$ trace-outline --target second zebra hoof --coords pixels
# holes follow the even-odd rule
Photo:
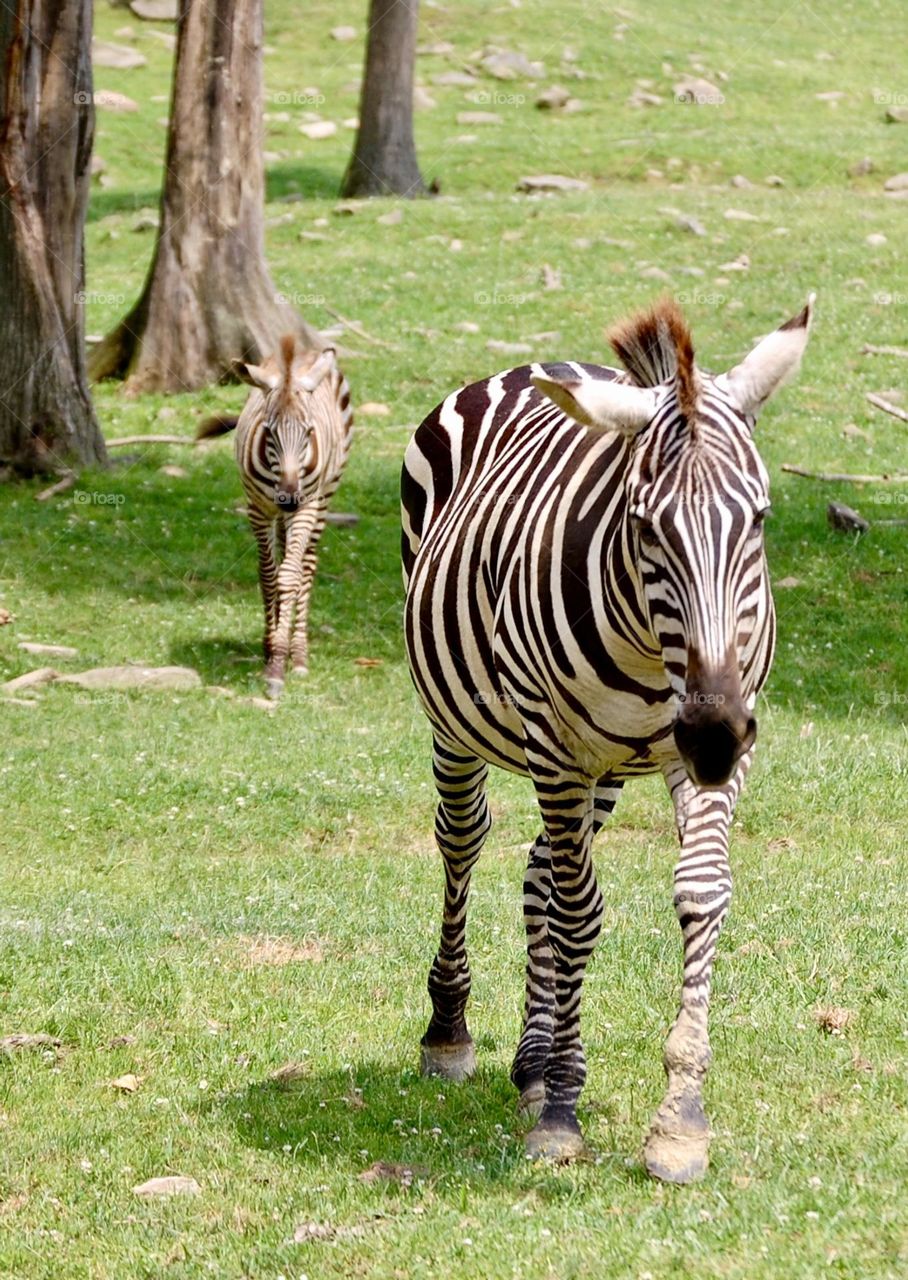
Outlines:
[[[282,696],[284,689],[284,680],[280,678],[266,678],[266,696],[273,701],[278,701]]]
[[[526,1149],[528,1157],[534,1160],[543,1160],[555,1163],[567,1163],[581,1156],[584,1151],[584,1142],[579,1129],[562,1126],[553,1127],[537,1124],[526,1137]]]
[[[308,666],[304,664],[300,665],[294,665],[292,669],[294,675],[299,676],[307,676],[309,672]]]
[[[518,1114],[538,1122],[545,1102],[545,1086],[543,1081],[537,1081],[530,1084],[521,1092],[518,1104]]]
[[[674,1134],[658,1131],[650,1133],[644,1145],[643,1158],[648,1173],[657,1180],[682,1185],[697,1181],[705,1175],[708,1165],[709,1135],[698,1135]]]
[[[422,1076],[438,1077],[456,1082],[464,1081],[474,1074],[476,1067],[475,1049],[472,1040],[463,1043],[453,1044],[421,1045],[420,1068]]]

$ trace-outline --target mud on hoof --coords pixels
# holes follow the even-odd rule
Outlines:
[[[537,1121],[543,1110],[545,1099],[545,1086],[542,1079],[529,1084],[521,1091],[518,1103],[518,1115]]]
[[[547,1125],[540,1122],[528,1133],[525,1141],[527,1154],[531,1159],[549,1161],[555,1163],[568,1163],[584,1153],[584,1142],[578,1126],[570,1127],[563,1122]]]
[[[462,1043],[454,1044],[421,1045],[420,1060],[420,1069],[423,1076],[437,1077],[456,1082],[460,1082],[472,1076],[476,1069],[476,1058],[474,1045],[472,1039]]]
[[[679,1184],[686,1184],[702,1179],[708,1167],[709,1132],[699,1135],[654,1131],[650,1132],[645,1142],[643,1156],[646,1169],[651,1176],[661,1181]]]

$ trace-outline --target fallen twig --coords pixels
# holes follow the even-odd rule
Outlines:
[[[908,412],[907,412],[878,394],[872,393],[866,393],[866,398],[871,404],[901,421],[908,422]]]
[[[862,354],[870,355],[889,356],[903,358],[908,358],[908,349],[895,346],[885,345],[875,345],[867,343],[861,348]]]
[[[193,438],[174,435],[137,435],[105,440],[108,449],[112,448],[145,444],[162,444],[195,446],[206,441]]]
[[[61,493],[65,492],[74,486],[76,481],[76,476],[74,472],[67,472],[61,479],[52,485],[35,495],[35,500],[41,502],[45,501]]]
[[[325,306],[325,310],[352,332],[365,341],[374,345],[395,351],[400,350],[396,345],[371,335],[357,323],[346,318],[332,308]]]
[[[908,474],[893,474],[871,475],[840,473],[815,472],[793,464],[782,464],[782,471],[809,479],[826,482],[843,482],[863,484],[890,483],[908,484]]]

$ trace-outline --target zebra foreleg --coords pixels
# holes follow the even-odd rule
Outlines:
[[[667,1092],[654,1118],[644,1145],[644,1161],[649,1174],[665,1182],[688,1183],[702,1177],[707,1168],[710,1131],[702,1100],[702,1088],[711,1058],[708,1030],[708,1015],[712,970],[718,936],[730,904],[731,884],[728,856],[729,827],[745,769],[725,789],[698,790],[683,776],[669,777],[681,841],[681,854],[674,873],[674,904],[683,935],[684,963],[681,1008],[664,1047],[664,1064],[668,1080]]]
[[[551,855],[547,838],[543,832],[531,846],[523,889],[524,917],[527,939],[526,992],[523,1029],[511,1072],[511,1079],[520,1092],[519,1110],[536,1120],[541,1113],[545,1096],[544,1071],[552,1041],[554,1025],[555,979],[554,959],[549,941],[547,916],[551,894]],[[606,776],[596,785],[594,802],[593,835],[597,833],[613,810],[623,783],[610,781]]]
[[[276,577],[275,623],[272,629],[272,642],[264,673],[269,698],[278,699],[283,691],[286,668],[289,656],[294,612],[298,593],[303,561],[312,525],[312,513],[308,510],[299,510],[285,525],[286,546]]]
[[[554,963],[555,979],[553,1036],[544,1068],[544,1099],[539,1119],[526,1138],[529,1155],[562,1161],[581,1153],[583,1144],[575,1108],[586,1078],[586,1064],[580,1036],[580,1002],[585,968],[600,933],[603,903],[594,875],[590,849],[593,829],[593,790],[585,783],[553,782],[550,767],[545,777],[533,777],[551,853],[551,894],[547,914],[548,936]]]
[[[263,644],[266,668],[271,658],[275,628],[277,620],[277,588],[278,566],[274,551],[274,535],[272,519],[257,511],[254,507],[250,507],[249,521],[257,542],[259,579],[264,611],[264,640]]]
[[[303,675],[308,673],[308,618],[310,597],[316,568],[318,543],[324,528],[324,513],[320,512],[317,520],[310,533],[308,542],[302,558],[296,601],[296,611],[291,644],[291,663],[294,673]]]
[[[479,855],[491,824],[485,790],[488,767],[481,760],[436,742],[433,763],[435,780],[440,799],[436,814],[435,837],[444,862],[445,884],[443,919],[439,949],[429,972],[428,985],[433,1011],[429,1026],[421,1042],[421,1068],[423,1075],[435,1075],[459,1081],[474,1073],[476,1063],[473,1042],[466,1023],[465,1010],[471,983],[465,940],[468,898],[472,868]]]

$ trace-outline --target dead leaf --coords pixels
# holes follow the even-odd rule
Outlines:
[[[136,1042],[136,1036],[128,1035],[119,1035],[110,1039],[107,1048],[112,1049],[133,1046]]]
[[[410,1186],[415,1178],[424,1178],[429,1175],[429,1171],[425,1166],[394,1163],[377,1160],[370,1167],[359,1175],[359,1181],[366,1183],[373,1183],[383,1181],[394,1182],[406,1187]]]
[[[4,608],[0,608],[0,626],[8,625],[12,622],[14,617],[8,609]]]
[[[358,666],[367,668],[378,667],[384,664],[382,659],[363,657],[359,657],[354,660],[354,664]]]
[[[110,1087],[125,1093],[135,1093],[139,1088],[144,1077],[139,1077],[132,1073],[128,1073],[111,1081]]]
[[[13,1214],[27,1203],[29,1197],[24,1193],[17,1193],[4,1199],[0,1199],[0,1218]]]
[[[774,583],[778,588],[787,589],[798,587],[802,585],[802,580],[792,576],[788,576]]]
[[[309,1064],[303,1060],[298,1062],[287,1062],[270,1074],[269,1080],[279,1088],[290,1089],[309,1076],[310,1070]]]
[[[839,1034],[854,1021],[855,1015],[853,1011],[840,1006],[819,1006],[812,1011],[812,1015],[819,1028],[828,1034]]]
[[[45,1033],[30,1034],[26,1033],[18,1033],[0,1039],[0,1052],[11,1052],[22,1049],[49,1048],[59,1049],[62,1044],[60,1039]]]
[[[144,1198],[167,1197],[181,1195],[197,1195],[201,1193],[201,1187],[194,1178],[181,1175],[170,1175],[154,1178],[133,1187],[133,1193],[138,1196]]]

